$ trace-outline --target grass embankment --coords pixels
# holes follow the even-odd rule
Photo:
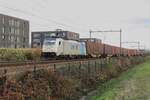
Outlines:
[[[96,94],[95,94],[96,96],[89,97],[90,99],[91,100],[150,100],[150,60],[145,63],[134,67],[135,68],[130,69],[127,71],[121,74],[119,78],[113,79],[109,81],[98,89]]]

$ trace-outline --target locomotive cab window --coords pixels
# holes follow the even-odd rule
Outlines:
[[[55,42],[45,42],[45,45],[49,46],[47,45],[51,46],[49,45],[55,45]]]
[[[59,45],[61,45],[61,41],[59,41]]]

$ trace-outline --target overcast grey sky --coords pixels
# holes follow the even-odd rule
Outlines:
[[[146,45],[146,47],[150,48],[150,41],[149,37],[150,31],[150,12],[149,14],[150,6],[150,1],[148,0],[0,0],[0,12],[4,14],[10,15],[26,19],[30,21],[30,31],[35,31],[54,30],[58,28],[60,29],[68,30],[80,33],[81,37],[89,37],[89,29],[96,30],[107,30],[114,29],[116,30],[121,28],[123,31],[123,41],[140,41],[142,45]],[[119,45],[119,34],[117,33],[109,33],[105,34],[106,38],[105,42],[110,44]],[[96,33],[91,35],[93,36],[91,37],[95,37],[99,38],[104,39],[104,35]],[[128,46],[133,46],[136,44],[124,45],[125,47]]]

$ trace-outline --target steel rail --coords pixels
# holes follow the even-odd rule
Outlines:
[[[8,67],[15,66],[19,66],[32,65],[36,65],[37,64],[39,65],[42,64],[40,65],[45,64],[57,63],[55,64],[59,63],[63,63],[67,62],[65,63],[70,62],[83,61],[94,60],[99,59],[101,58],[89,58],[87,59],[78,59],[64,60],[53,60],[55,59],[51,60],[45,60],[35,61],[31,61],[17,62],[10,62],[8,61],[0,62],[0,68],[3,67]]]

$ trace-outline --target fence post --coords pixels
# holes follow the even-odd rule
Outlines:
[[[100,62],[100,71],[102,71],[104,59],[101,59]]]
[[[2,83],[3,90],[2,94],[5,95],[7,91],[7,71],[8,70],[4,69],[4,73],[3,74],[1,78],[0,76]]]
[[[68,70],[70,73],[70,63],[68,63]]]
[[[88,72],[90,75],[90,61],[88,61]]]
[[[53,67],[55,73],[56,71],[56,64],[54,64],[54,69]]]
[[[81,62],[79,62],[79,77],[81,77]]]
[[[34,65],[34,72],[36,72],[36,65]]]
[[[4,75],[5,85],[7,82],[7,69],[4,69]]]
[[[70,72],[71,68],[70,67],[70,63],[68,63],[68,76],[70,76]]]
[[[5,68],[4,70],[4,74],[5,78],[7,76],[6,73],[7,75],[7,70]]]
[[[95,72],[97,72],[97,62],[95,60]]]
[[[36,78],[36,65],[34,65],[33,74],[34,72],[34,78]]]

